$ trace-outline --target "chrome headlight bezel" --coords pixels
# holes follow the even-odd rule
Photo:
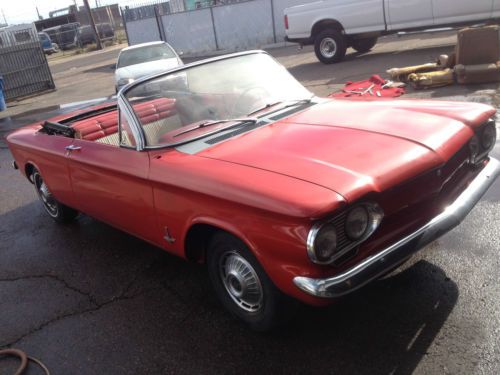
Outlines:
[[[355,205],[335,216],[317,223],[313,225],[309,232],[307,240],[307,250],[309,258],[313,263],[325,265],[331,264],[338,260],[350,251],[359,245],[371,236],[379,226],[384,216],[382,208],[376,202],[364,202]],[[345,228],[348,216],[351,211],[359,209],[361,206],[368,214],[368,224],[366,229],[362,235],[357,239],[350,239],[345,232]],[[321,233],[322,229],[329,225],[334,227],[336,232],[336,244],[335,249],[330,258],[325,259],[317,254],[317,243],[318,237]],[[343,241],[338,241],[341,236],[348,239]]]

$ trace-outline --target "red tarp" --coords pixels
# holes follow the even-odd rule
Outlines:
[[[347,97],[351,98],[362,97],[364,98],[369,97],[377,98],[388,97],[398,97],[404,94],[405,92],[404,88],[392,87],[386,87],[382,88],[387,82],[378,75],[373,75],[367,80],[355,82],[347,82],[341,92],[332,93],[327,97]],[[371,91],[367,89],[371,87]]]

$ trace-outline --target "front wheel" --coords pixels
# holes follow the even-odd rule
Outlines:
[[[207,258],[209,276],[216,293],[225,308],[238,318],[246,323],[253,329],[257,331],[267,331],[279,325],[286,323],[292,316],[298,303],[278,290],[274,285],[251,252],[240,240],[224,232],[215,234],[211,242]]]
[[[36,168],[34,170],[31,176],[36,192],[40,199],[46,211],[55,222],[65,223],[69,222],[76,218],[79,212],[75,210],[58,202],[52,194],[48,187],[44,181],[40,173]]]
[[[322,30],[316,37],[314,46],[315,48],[315,53],[318,59],[322,62],[326,64],[330,64],[339,62],[343,59],[346,53],[347,47],[346,40],[343,34],[339,31],[332,29]]]
[[[357,52],[364,53],[370,51],[376,44],[378,39],[379,38],[376,37],[372,38],[368,38],[353,40],[352,43],[352,48],[356,50]]]

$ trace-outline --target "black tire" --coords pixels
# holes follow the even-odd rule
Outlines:
[[[66,223],[70,222],[76,218],[79,213],[75,210],[59,202],[55,199],[45,183],[39,171],[35,168],[31,176],[36,192],[39,197],[42,204],[45,210],[49,215],[54,220],[59,223]]]
[[[225,232],[219,232],[214,235],[210,244],[207,256],[207,262],[210,279],[217,296],[227,310],[255,330],[261,332],[270,330],[276,327],[287,323],[295,312],[298,302],[279,291],[262,268],[255,257],[242,241]],[[229,291],[239,291],[243,293],[240,299]],[[231,264],[235,267],[228,272]],[[233,273],[242,277],[235,277]],[[242,283],[237,281],[244,279]]]
[[[336,63],[340,61],[344,58],[347,48],[346,38],[344,36],[340,31],[332,29],[326,29],[319,33],[315,38],[314,49],[315,47],[315,53],[317,57],[322,63],[329,64]]]
[[[351,44],[353,49],[354,49],[358,52],[363,53],[370,51],[376,44],[378,40],[377,36],[372,38],[368,38],[360,39],[353,40]]]

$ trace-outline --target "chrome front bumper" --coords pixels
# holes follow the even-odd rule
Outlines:
[[[317,297],[332,298],[344,295],[356,290],[395,267],[422,248],[458,225],[469,213],[500,174],[500,162],[491,157],[489,162],[457,199],[440,214],[411,234],[379,252],[365,259],[360,263],[345,271],[331,278],[320,279],[298,276],[293,279],[296,286],[307,293]]]

